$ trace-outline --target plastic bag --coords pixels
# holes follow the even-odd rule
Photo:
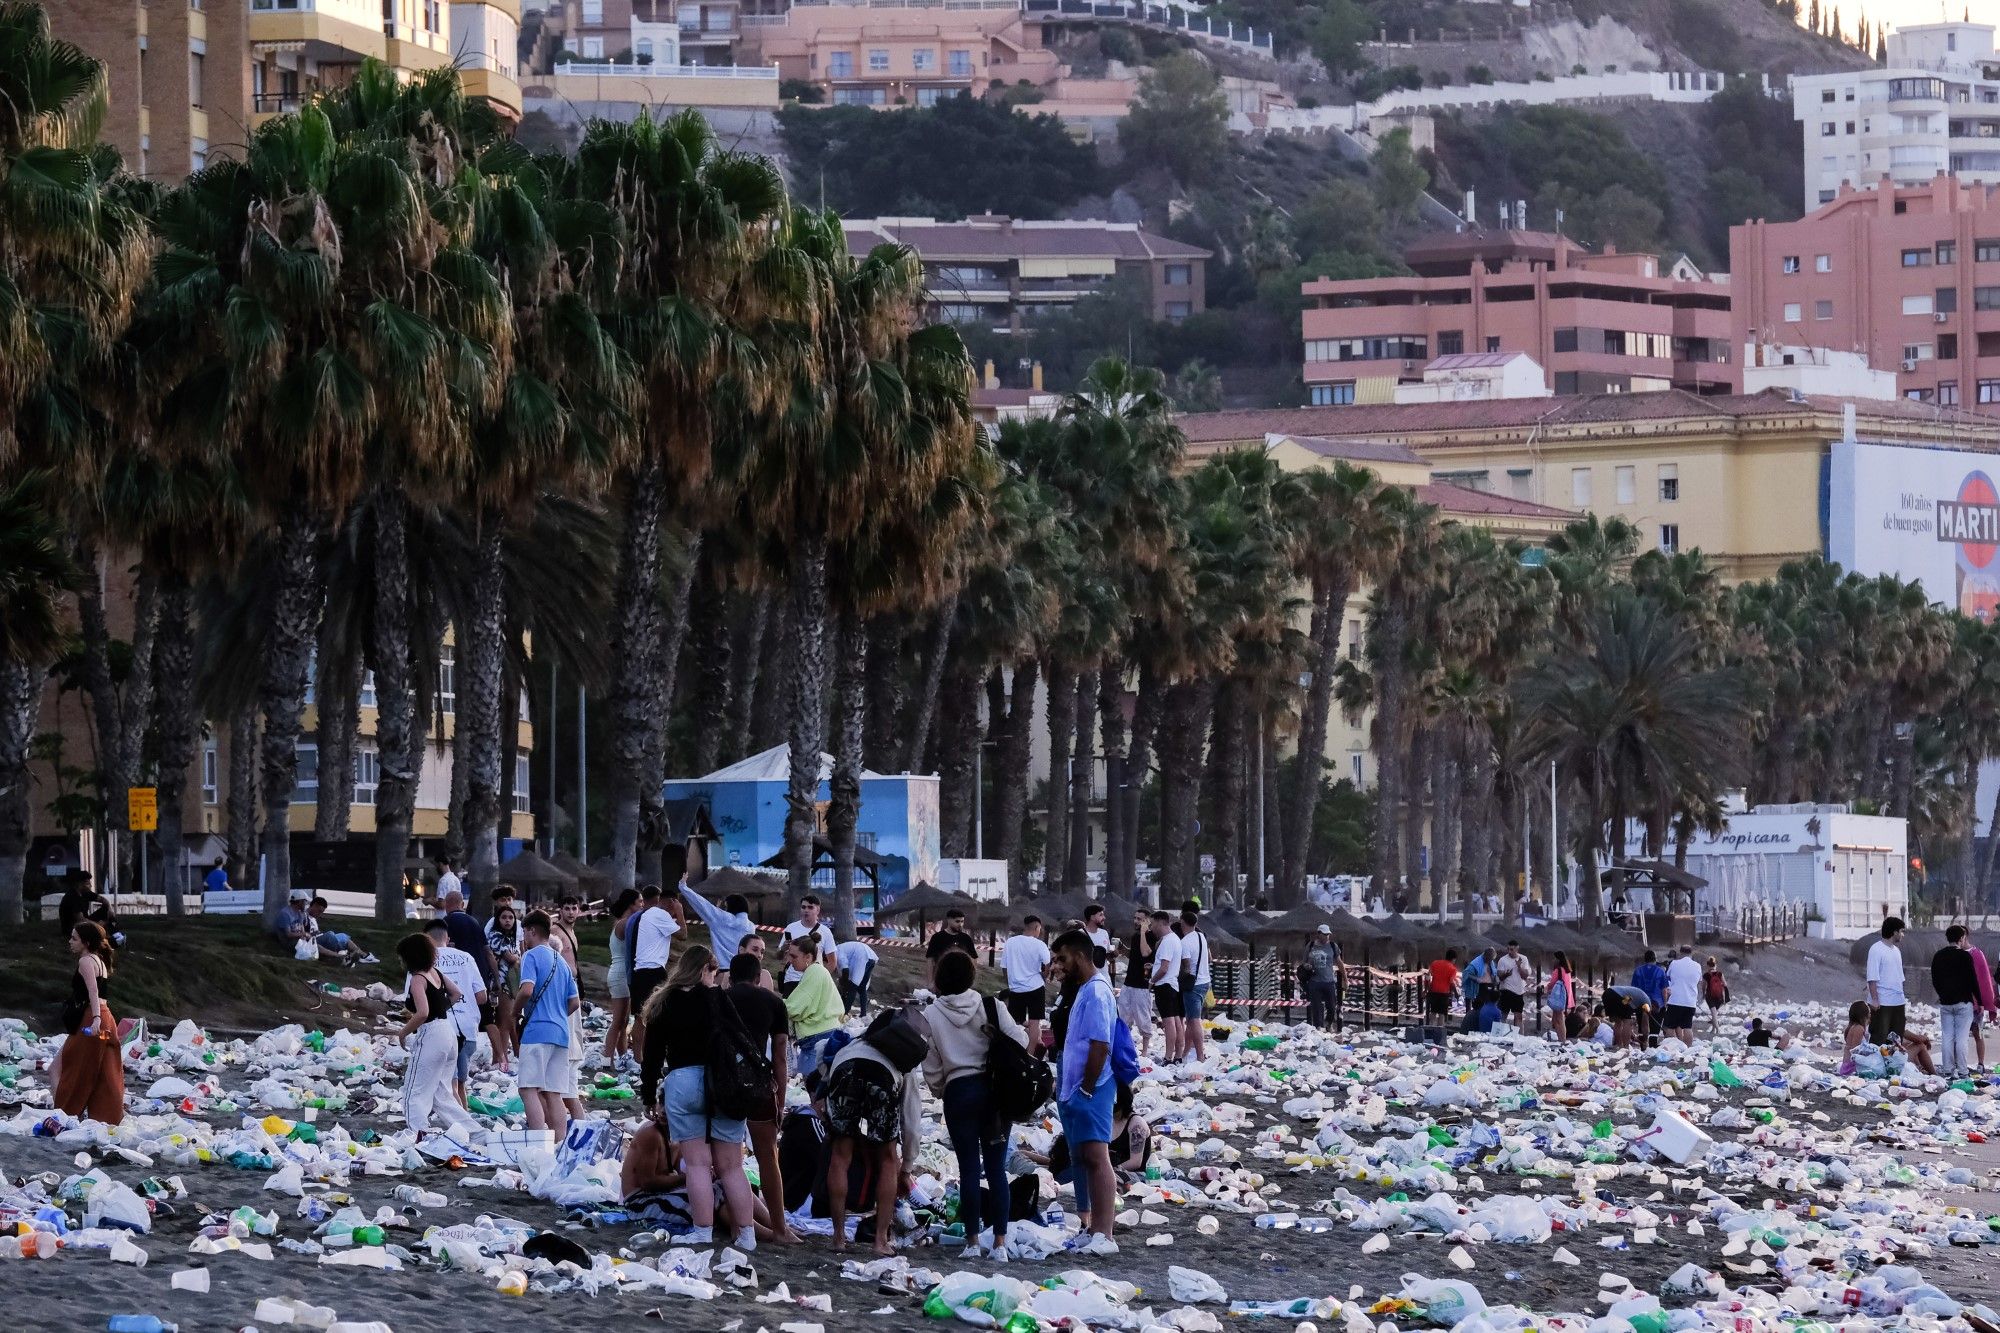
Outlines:
[[[92,1186],[87,1196],[83,1220],[85,1227],[107,1226],[143,1233],[151,1230],[151,1213],[143,1200],[127,1186],[114,1181],[101,1179]]]
[[[1224,1303],[1228,1300],[1227,1293],[1217,1280],[1203,1271],[1170,1264],[1168,1272],[1169,1291],[1173,1300],[1183,1304]]]
[[[1004,1324],[1034,1289],[1021,1281],[999,1274],[988,1276],[961,1271],[949,1275],[930,1292],[923,1307],[926,1315],[933,1318],[956,1318],[973,1326],[990,1327]]]
[[[1416,1274],[1404,1274],[1401,1295],[1424,1306],[1429,1320],[1435,1326],[1450,1328],[1469,1316],[1477,1314],[1487,1307],[1479,1290],[1469,1282],[1461,1279],[1429,1279]]]

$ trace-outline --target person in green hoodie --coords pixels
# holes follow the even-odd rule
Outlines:
[[[794,1045],[796,1071],[802,1078],[812,1074],[819,1066],[822,1045],[839,1029],[845,1013],[845,1004],[833,975],[819,958],[818,942],[812,934],[805,934],[787,941],[785,951],[788,965],[801,975],[798,983],[785,1000]]]

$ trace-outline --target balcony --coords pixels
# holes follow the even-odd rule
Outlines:
[[[391,43],[384,29],[380,0],[250,0],[249,35],[252,52],[275,51],[294,52],[321,63],[354,64],[367,57],[387,60]]]

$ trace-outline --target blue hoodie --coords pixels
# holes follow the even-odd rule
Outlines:
[[[1667,970],[1657,962],[1642,962],[1635,967],[1631,982],[1632,986],[1643,991],[1650,997],[1656,1013],[1664,1012]]]

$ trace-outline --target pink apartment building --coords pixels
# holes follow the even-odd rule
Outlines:
[[[1435,357],[1487,352],[1523,352],[1543,367],[1549,388],[1558,394],[1644,391],[1679,388],[1702,394],[1731,392],[1741,381],[1730,350],[1730,287],[1717,280],[1670,275],[1653,254],[1592,251],[1559,234],[1512,230],[1463,232],[1414,244],[1404,253],[1410,276],[1335,281],[1321,278],[1303,284],[1304,377],[1312,405],[1392,402],[1396,384],[1421,380],[1425,364]]]
[[[1920,186],[1844,189],[1830,202],[1795,222],[1748,222],[1730,232],[1735,342],[1814,346],[1861,353],[1878,370],[1894,371],[1903,397],[2000,413],[2000,195],[1995,188],[1940,176]]]

